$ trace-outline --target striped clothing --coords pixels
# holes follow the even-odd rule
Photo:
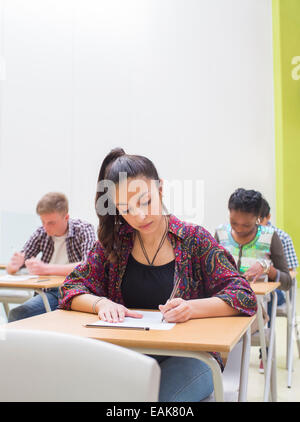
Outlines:
[[[66,239],[66,246],[69,263],[73,263],[85,261],[89,252],[92,248],[96,240],[94,227],[89,223],[84,222],[78,219],[69,219],[68,226],[68,231]],[[41,261],[49,264],[54,251],[54,243],[52,237],[48,236],[43,226],[40,226],[33,234],[23,247],[22,252],[25,253],[25,260],[26,260],[32,257],[36,257],[41,251],[42,253]]]
[[[247,244],[243,245],[239,245],[233,238],[231,232],[231,224],[223,224],[218,227],[216,231],[218,241],[225,249],[229,251],[234,258],[238,269],[240,273],[244,274],[252,265],[256,263],[258,259],[264,259],[271,264],[270,255],[270,249],[272,237],[274,232],[274,228],[267,226],[258,226],[256,234],[253,240]]]
[[[287,262],[282,243],[277,232],[273,227],[267,226],[258,226],[256,235],[252,241],[244,245],[239,245],[232,237],[230,224],[226,224],[218,227],[215,234],[215,237],[218,243],[228,250],[235,258],[239,270],[242,274],[248,269],[259,259],[265,259],[270,261],[276,270],[276,279],[272,281],[280,281],[280,290],[287,290],[291,287],[292,281],[290,276]]]

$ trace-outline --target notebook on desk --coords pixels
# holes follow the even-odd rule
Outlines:
[[[12,275],[6,274],[2,276],[0,276],[0,281],[11,282],[16,282],[25,281],[31,279],[35,279],[39,277],[38,275]]]
[[[139,318],[125,317],[123,322],[113,323],[108,322],[100,320],[95,321],[94,323],[90,323],[85,325],[86,327],[95,328],[117,328],[132,329],[147,330],[145,331],[152,330],[168,330],[172,329],[175,325],[175,323],[168,323],[164,321],[162,323],[162,315],[160,312],[144,311],[137,311],[144,316],[143,318]]]

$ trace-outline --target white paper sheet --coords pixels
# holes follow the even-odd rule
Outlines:
[[[7,281],[16,282],[23,281],[34,278],[38,278],[40,276],[36,275],[8,275],[10,274],[6,275],[0,276],[0,281]]]
[[[144,316],[143,318],[139,318],[125,317],[123,322],[113,323],[105,322],[107,321],[97,320],[96,322],[85,325],[88,327],[111,327],[128,328],[132,328],[148,330],[168,330],[174,327],[176,323],[169,323],[162,321],[162,315],[160,312],[142,311],[137,311]]]

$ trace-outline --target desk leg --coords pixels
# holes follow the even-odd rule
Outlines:
[[[276,346],[275,339],[276,337],[274,332],[274,337],[273,356],[271,370],[271,390],[272,400],[273,402],[277,402],[277,371],[276,352]]]
[[[38,289],[34,291],[39,294],[40,295],[41,295],[46,311],[47,312],[51,312],[51,310],[48,299],[45,293],[42,289]]]
[[[276,386],[276,378],[275,381],[273,376],[271,380],[271,375],[277,370],[274,367],[274,360],[276,366],[276,361],[275,338],[275,330],[277,302],[277,296],[276,291],[271,292],[273,299],[271,315],[270,326],[270,333],[266,366],[264,366],[265,372],[265,384],[264,401],[268,401],[270,394],[270,386],[275,396],[272,395],[272,401],[277,401]],[[272,387],[271,385],[272,382]]]
[[[271,314],[270,331],[269,349],[271,352],[271,356],[268,356],[267,366],[269,363],[271,392],[272,401],[275,402],[277,401],[277,378],[276,355],[276,349],[275,334],[276,322],[277,300],[277,294],[275,290],[271,293],[273,298]]]
[[[289,369],[289,349],[290,343],[291,329],[291,319],[292,321],[291,311],[290,290],[286,292],[286,301],[287,325],[287,336],[286,363],[286,369]]]
[[[251,335],[251,328],[249,327],[243,337],[243,345],[241,361],[241,362],[240,384],[238,401],[243,402],[247,401],[247,397],[248,377],[249,365],[250,357]]]
[[[140,353],[151,355],[157,355],[174,356],[195,358],[200,360],[204,362],[211,368],[212,372],[214,388],[214,394],[216,402],[224,402],[224,395],[222,375],[220,367],[218,363],[214,357],[210,353],[206,352],[181,351],[171,350],[151,349],[139,348],[131,348]]]
[[[257,305],[258,303],[257,312],[258,325],[259,329],[260,345],[261,348],[263,365],[265,372],[265,390],[266,388],[266,366],[267,358],[266,345],[266,341],[264,327],[263,313],[262,309],[263,305],[263,297],[261,296],[257,296]]]
[[[294,326],[296,329],[296,322],[295,318],[296,314],[295,306],[296,290],[295,280],[293,280],[291,295],[291,307],[290,312],[288,315],[288,334],[289,332],[288,339],[288,345],[287,349],[288,353],[287,358],[288,380],[287,384],[288,388],[291,388],[292,379],[293,363],[293,353],[294,331]],[[290,296],[290,291],[286,292],[287,300]],[[288,299],[287,302],[288,304]]]

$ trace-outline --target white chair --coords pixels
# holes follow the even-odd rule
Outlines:
[[[8,319],[9,308],[9,304],[21,304],[28,300],[32,297],[34,292],[31,290],[12,289],[4,288],[0,288],[0,303],[2,303],[6,315],[6,319]],[[2,264],[0,266],[0,275],[7,275],[7,272],[5,270],[6,266]]]
[[[33,291],[31,290],[8,289],[5,288],[0,288],[0,303],[2,303],[5,311],[6,317],[8,319],[9,308],[9,304],[21,304],[30,299],[33,295]]]
[[[160,368],[157,362],[152,358],[119,346],[96,340],[53,332],[10,329],[1,329],[0,334],[0,372],[1,376],[0,391],[0,401],[6,401],[13,402],[17,401],[26,402],[52,401],[57,402],[94,402],[118,402],[129,401],[137,402],[150,401],[154,402],[158,400],[160,380]]]
[[[241,363],[243,347],[243,343],[241,340],[230,352],[227,357],[226,365],[222,374],[223,383],[224,399],[225,402],[237,402],[239,397],[241,367]],[[212,395],[201,401],[206,402],[210,402],[215,401],[214,393],[210,394]],[[244,381],[247,383],[247,380]]]
[[[282,305],[277,308],[276,315],[280,317],[287,317],[287,332],[286,367],[288,371],[287,384],[288,388],[291,388],[292,381],[293,361],[293,355],[294,337],[296,340],[298,351],[298,355],[300,359],[300,338],[297,324],[296,309],[296,299],[297,285],[297,281],[294,277],[291,288],[286,293],[286,302]],[[295,338],[294,335],[294,329],[295,331]]]

